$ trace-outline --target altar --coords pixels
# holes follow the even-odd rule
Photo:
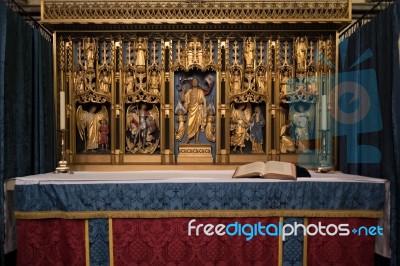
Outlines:
[[[320,265],[325,263],[345,265],[373,265],[376,236],[383,232],[382,225],[378,225],[378,219],[384,216],[386,180],[341,174],[322,174],[312,173],[312,178],[299,178],[295,181],[259,179],[231,179],[234,170],[190,171],[157,171],[105,172],[77,172],[73,174],[58,175],[53,173],[17,178],[9,181],[7,187],[14,192],[14,207],[18,228],[18,266],[36,263],[72,265],[161,265],[174,264],[188,265],[227,264],[242,265]],[[221,226],[244,226],[248,229],[235,231],[229,230],[220,235],[217,230],[210,236],[211,229]],[[307,232],[290,233],[291,228],[302,226]],[[273,228],[278,230],[251,231],[255,226]]]

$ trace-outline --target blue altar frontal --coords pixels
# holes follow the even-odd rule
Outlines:
[[[15,181],[15,211],[20,214],[32,212],[49,212],[61,218],[69,212],[85,212],[89,218],[92,212],[109,212],[111,216],[113,211],[145,211],[204,210],[208,211],[265,210],[265,215],[269,216],[268,211],[276,210],[289,211],[309,211],[314,210],[349,211],[346,216],[350,216],[357,211],[382,212],[385,198],[385,180],[340,174],[315,174],[310,178],[300,178],[296,181],[290,181],[259,179],[232,179],[232,171],[140,171],[136,172],[82,172],[71,175],[46,174],[20,178]]]
[[[22,220],[29,219],[84,219],[88,221],[91,265],[96,265],[96,261],[109,261],[110,249],[105,243],[109,243],[109,227],[110,219],[161,218],[200,218],[279,217],[281,223],[307,223],[306,219],[313,217],[336,218],[380,218],[384,215],[386,180],[343,174],[321,174],[313,173],[311,178],[299,178],[295,181],[273,180],[255,178],[239,179],[232,179],[233,171],[225,170],[223,171],[143,171],[121,172],[78,172],[72,175],[46,174],[17,178],[13,180],[15,217]],[[301,265],[304,261],[304,237],[289,237],[280,248],[280,264],[289,262]]]

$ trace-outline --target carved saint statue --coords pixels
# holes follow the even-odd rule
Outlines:
[[[247,38],[243,45],[243,55],[245,63],[245,67],[248,68],[249,68],[253,67],[254,63],[254,44],[251,38]]]
[[[100,135],[99,140],[99,144],[102,150],[106,149],[107,150],[108,148],[109,137],[108,139],[109,132],[109,128],[108,123],[106,119],[102,119],[100,122],[99,133]]]
[[[126,74],[124,84],[125,84],[125,88],[126,94],[130,94],[134,92],[134,83],[135,79],[131,71],[128,71]]]
[[[307,46],[306,39],[303,37],[301,37],[296,40],[296,56],[297,68],[300,69],[305,70],[306,68],[307,50]]]
[[[146,51],[147,47],[145,42],[142,38],[138,38],[138,39],[135,45],[135,66],[137,67],[137,71],[139,72],[143,72],[146,65],[146,59],[147,55]]]
[[[230,80],[231,86],[231,90],[232,94],[237,94],[241,92],[241,82],[242,80],[240,72],[238,69],[235,69],[232,74],[231,81]]]
[[[84,82],[85,84],[84,74],[82,70],[83,69],[79,69],[78,71],[74,73],[74,82],[75,94],[79,94],[84,93]]]
[[[150,85],[149,92],[153,94],[159,94],[160,79],[161,79],[160,75],[157,71],[153,70],[150,75]]]
[[[314,74],[308,76],[307,79],[307,85],[306,90],[311,94],[318,94],[318,90],[317,77],[316,78],[315,73],[312,73]]]
[[[230,145],[234,147],[232,151],[236,151],[237,147],[239,147],[240,151],[245,147],[245,140],[248,139],[248,134],[247,132],[250,126],[251,120],[251,107],[249,103],[243,103],[238,106],[238,108],[234,108],[233,103],[231,107],[232,113],[231,112],[230,130],[232,131],[230,139]]]
[[[109,75],[107,70],[104,70],[100,75],[99,80],[100,78],[99,87],[99,91],[102,93],[106,93],[107,95],[110,91],[111,79]]]
[[[90,38],[89,38],[85,40],[84,41],[84,50],[86,58],[86,65],[85,63],[86,69],[94,68],[94,62],[96,49],[96,45],[95,41]]]
[[[94,150],[99,149],[100,131],[100,121],[104,119],[108,125],[108,112],[105,106],[102,106],[102,109],[98,112],[96,112],[97,108],[93,105],[90,109],[89,112],[84,110],[81,105],[77,109],[76,114],[76,118],[77,128],[80,136],[83,141],[84,139],[85,147],[85,151]]]
[[[216,139],[214,135],[215,131],[214,122],[215,124],[215,108],[213,104],[211,103],[210,103],[207,108],[206,126],[205,131],[206,136],[207,140],[211,142],[215,142]]]
[[[281,143],[280,150],[281,148],[281,153],[287,153],[288,151],[291,152],[295,151],[295,142],[291,136],[289,135],[291,135],[290,131],[291,125],[290,120],[289,122],[281,127],[280,138],[281,136]]]
[[[187,143],[189,143],[192,138],[195,138],[195,143],[198,143],[199,139],[200,131],[204,131],[205,122],[206,116],[206,98],[204,92],[200,86],[197,78],[193,78],[192,83],[190,88],[186,91],[184,87],[182,88],[181,101],[188,113],[187,122]]]
[[[184,107],[180,101],[179,100],[175,109],[175,114],[177,115],[176,120],[177,124],[178,122],[178,126],[175,130],[175,138],[177,141],[181,141],[183,139],[185,132],[185,125],[186,119],[185,115],[187,114],[187,110]]]
[[[266,80],[265,71],[264,71],[261,69],[260,68],[257,72],[256,78],[257,82],[256,80],[257,85],[257,89],[259,93],[265,93],[267,90]]]
[[[289,70],[285,69],[281,75],[281,80],[280,85],[281,87],[280,92],[281,90],[281,95],[285,95],[291,92],[290,86],[291,80],[291,79],[290,75]]]
[[[257,105],[254,109],[254,112],[251,118],[250,131],[250,138],[252,145],[252,152],[258,153],[262,153],[263,152],[263,148],[262,147],[264,138],[263,135],[263,128],[265,125],[265,121],[264,117],[261,112],[261,108]]]
[[[295,135],[295,142],[298,152],[308,152],[310,148],[310,140],[313,129],[313,125],[315,116],[315,109],[314,105],[310,105],[310,106],[307,110],[304,105],[300,103],[296,105],[292,105],[289,110],[289,114],[291,122],[294,127]]]
[[[143,153],[148,153],[152,154],[158,146],[159,140],[159,113],[158,109],[156,105],[152,105],[152,109],[148,110],[149,109],[146,103],[141,103],[139,108],[136,106],[132,105],[128,107],[126,115],[126,141],[127,143],[126,150],[134,153],[138,152]]]

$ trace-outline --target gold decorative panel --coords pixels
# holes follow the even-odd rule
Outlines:
[[[231,1],[227,0],[211,1],[204,0],[180,1],[155,0],[141,1],[75,1],[53,0],[42,0],[42,7],[41,22],[54,24],[61,23],[126,23],[142,24],[155,23],[262,23],[279,22],[283,23],[292,22],[351,22],[351,0],[309,0],[297,1],[283,0],[261,1]]]
[[[264,1],[152,1],[78,1],[42,0],[42,21],[55,29],[55,89],[58,96],[61,90],[65,98],[67,125],[64,134],[68,135],[65,145],[68,161],[73,164],[177,164],[184,163],[237,164],[260,160],[279,160],[297,162],[309,167],[328,165],[334,161],[333,117],[336,98],[331,89],[335,87],[337,55],[337,28],[350,21],[350,0],[319,1],[315,0],[292,1],[286,0]]]

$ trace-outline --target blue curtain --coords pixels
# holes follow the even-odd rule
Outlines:
[[[47,172],[54,170],[56,163],[55,140],[53,76],[52,69],[52,44],[41,36],[40,32],[25,23],[21,17],[6,6],[4,1],[0,1],[0,126],[0,178],[2,182],[9,178]],[[4,212],[3,207],[4,193],[3,186],[1,186],[1,199],[0,208],[1,212],[0,223],[0,235],[1,243],[4,244],[4,226],[3,222]],[[2,256],[2,265],[4,265],[4,256]]]
[[[388,179],[391,183],[391,249],[392,253],[391,265],[400,265],[399,245],[400,233],[399,213],[400,179],[400,46],[400,3],[396,2],[387,9],[376,16],[372,21],[358,29],[354,34],[340,43],[339,104],[338,130],[339,136],[339,162],[340,170],[349,173]]]

